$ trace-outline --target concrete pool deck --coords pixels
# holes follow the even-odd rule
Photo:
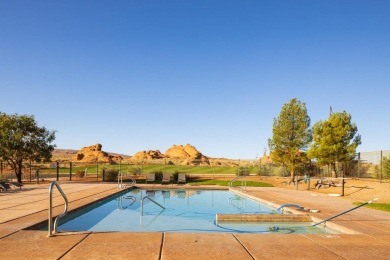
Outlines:
[[[328,226],[336,224],[352,234],[324,235],[289,234],[234,234],[204,233],[172,233],[152,232],[148,233],[126,232],[86,232],[57,235],[49,238],[46,231],[23,230],[32,225],[48,219],[48,183],[38,185],[27,185],[23,188],[0,193],[0,251],[2,259],[123,259],[272,259],[390,259],[390,213],[364,208],[360,208],[328,222]],[[294,203],[310,209],[315,209],[321,212],[308,214],[320,221],[354,207],[348,198],[328,196],[307,191],[299,191],[268,187],[266,188],[247,188],[246,194],[257,198],[273,205],[281,205],[287,203]],[[74,209],[118,192],[117,185],[113,183],[89,183],[61,182],[61,186],[68,198],[70,210]],[[53,215],[62,214],[64,201],[55,188],[53,203]],[[148,185],[147,187],[158,188],[162,185]]]

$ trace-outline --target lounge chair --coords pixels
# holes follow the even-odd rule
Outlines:
[[[177,183],[179,184],[181,183],[185,184],[186,182],[186,174],[184,173],[179,173],[178,175],[178,179]]]
[[[162,193],[164,199],[169,199],[170,197],[170,191],[168,190],[163,190]]]
[[[155,191],[153,190],[146,190],[146,195],[149,197],[155,197]]]
[[[171,174],[169,173],[163,173],[163,175],[162,184],[167,183],[169,184],[171,181]]]
[[[153,173],[148,173],[147,176],[146,183],[150,182],[154,183],[152,182],[155,182],[155,174]]]
[[[21,189],[21,188],[23,185],[23,184],[16,182],[8,182],[7,184],[13,185],[15,189],[16,187],[17,189],[17,187]]]
[[[179,199],[180,197],[181,199],[186,198],[186,191],[184,190],[177,190],[176,193]]]
[[[7,191],[9,188],[10,190],[10,188],[9,184],[6,183],[2,181],[0,181],[0,189],[3,190]]]

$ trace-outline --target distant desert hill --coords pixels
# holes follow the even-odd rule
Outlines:
[[[65,149],[55,149],[52,153],[52,161],[70,161],[71,158],[76,154],[77,154],[77,150]]]

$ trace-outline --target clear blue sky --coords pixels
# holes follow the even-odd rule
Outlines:
[[[58,148],[76,149],[101,142],[105,151],[122,153],[131,155],[141,150],[158,149],[163,152],[173,144],[192,144],[207,156],[248,159],[261,156],[272,133],[273,118],[277,117],[283,104],[295,97],[306,103],[312,123],[327,119],[331,105],[334,112],[345,110],[350,113],[362,136],[362,143],[358,151],[390,150],[390,1],[368,0],[291,0],[280,1],[184,0],[48,1],[0,0],[0,112],[34,115],[40,125],[58,131],[55,143]]]

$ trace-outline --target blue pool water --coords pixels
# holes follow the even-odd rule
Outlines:
[[[62,231],[120,231],[143,232],[157,231],[166,232],[221,232],[264,233],[275,232],[276,224],[279,233],[330,233],[319,228],[306,227],[311,223],[287,223],[267,223],[263,224],[243,223],[215,223],[216,213],[231,214],[266,214],[275,213],[275,210],[266,205],[260,203],[249,198],[240,196],[230,191],[212,190],[157,190],[151,191],[138,189],[134,189],[127,192],[100,202],[92,206],[65,217],[58,228]],[[165,210],[151,200],[145,199],[141,210],[141,199],[147,196],[165,208]]]

